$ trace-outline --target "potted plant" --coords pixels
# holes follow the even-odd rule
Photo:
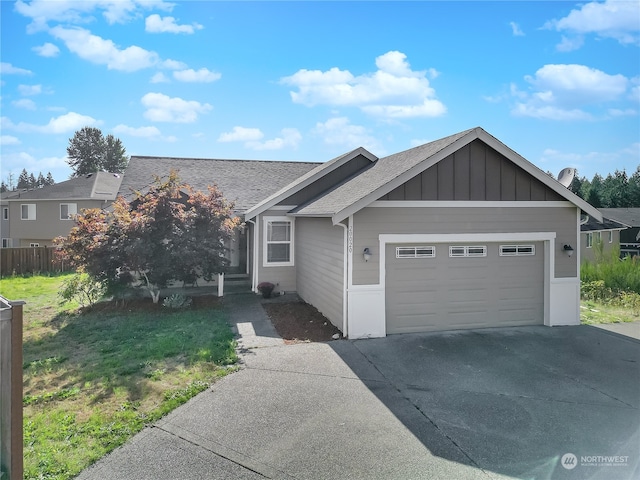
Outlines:
[[[270,298],[272,292],[275,287],[275,285],[269,282],[262,282],[257,285],[258,292],[259,290],[264,298]]]

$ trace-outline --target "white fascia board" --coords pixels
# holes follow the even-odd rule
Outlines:
[[[377,157],[362,147],[360,147],[346,154],[336,162],[326,168],[319,169],[314,175],[312,175],[300,182],[296,180],[256,205],[245,212],[245,219],[249,219],[254,217],[267,210],[281,201],[305,188],[320,178],[331,172],[360,155],[363,156],[372,162],[376,161]]]
[[[437,208],[441,207],[448,208],[557,208],[576,207],[571,201],[388,201],[373,201],[367,208]]]
[[[480,128],[476,128],[477,134],[477,138],[483,141],[497,151],[561,196],[565,198],[585,212],[597,219],[601,223],[603,220],[602,214],[594,207],[576,195],[516,152]]]

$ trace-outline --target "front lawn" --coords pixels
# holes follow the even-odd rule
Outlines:
[[[147,300],[116,307],[110,304],[100,304],[87,311],[58,306],[57,292],[66,276],[50,277],[2,278],[0,293],[11,300],[27,300],[24,313],[24,447],[25,479],[66,479],[72,477],[143,428],[205,389],[217,379],[233,370],[236,361],[235,342],[222,310],[214,299],[206,297],[196,300],[190,309],[170,310]]]

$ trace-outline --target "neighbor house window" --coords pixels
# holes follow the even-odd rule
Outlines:
[[[404,247],[396,247],[396,258],[431,258],[435,257],[435,246],[408,246]]]
[[[36,243],[32,242],[31,244],[30,242],[30,247],[38,247],[40,246],[39,243]]]
[[[586,236],[586,248],[592,248],[593,244],[593,233],[587,233]]]
[[[287,217],[264,217],[264,266],[291,266],[294,264],[293,257],[293,247],[294,225],[293,220]]]
[[[60,220],[72,220],[73,216],[77,214],[77,204],[73,203],[60,203]]]
[[[500,256],[524,256],[535,255],[535,245],[500,245]]]
[[[36,205],[34,204],[22,204],[21,207],[21,220],[36,220]]]
[[[486,257],[487,253],[487,246],[449,246],[449,257]]]
[[[9,218],[9,208],[7,207],[3,207],[2,216],[3,220],[8,220]]]
[[[609,243],[613,243],[613,231],[609,231],[608,234],[608,241]]]
[[[11,239],[9,238],[2,238],[2,248],[10,248],[12,244]]]

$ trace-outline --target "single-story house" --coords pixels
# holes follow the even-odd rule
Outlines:
[[[614,249],[620,250],[620,242],[621,232],[629,226],[605,217],[603,212],[603,220],[600,222],[587,215],[581,223],[580,228],[581,232],[580,249],[581,260],[594,262],[597,258],[598,244],[601,243],[602,253],[603,257],[608,257]]]
[[[600,210],[603,215],[629,227],[620,232],[620,238],[621,254],[640,255],[640,208],[604,208]]]
[[[53,239],[59,236],[67,236],[74,225],[73,216],[83,209],[96,208],[103,208],[111,204],[116,198],[122,179],[122,175],[104,172],[97,172],[39,188],[2,192],[1,202],[2,208],[2,220],[1,227],[2,247],[49,247],[53,245]]]
[[[379,337],[388,334],[502,326],[536,325],[571,325],[579,323],[580,279],[580,233],[581,211],[602,222],[601,213],[484,130],[477,127],[381,159],[361,147],[322,164],[234,160],[205,160],[132,156],[121,187],[123,194],[151,183],[151,172],[163,176],[172,168],[178,170],[181,179],[197,188],[216,183],[227,199],[236,202],[236,214],[242,216],[245,224],[233,246],[233,263],[248,274],[253,292],[261,281],[275,283],[279,292],[297,292],[302,299],[316,307],[349,338]]]

